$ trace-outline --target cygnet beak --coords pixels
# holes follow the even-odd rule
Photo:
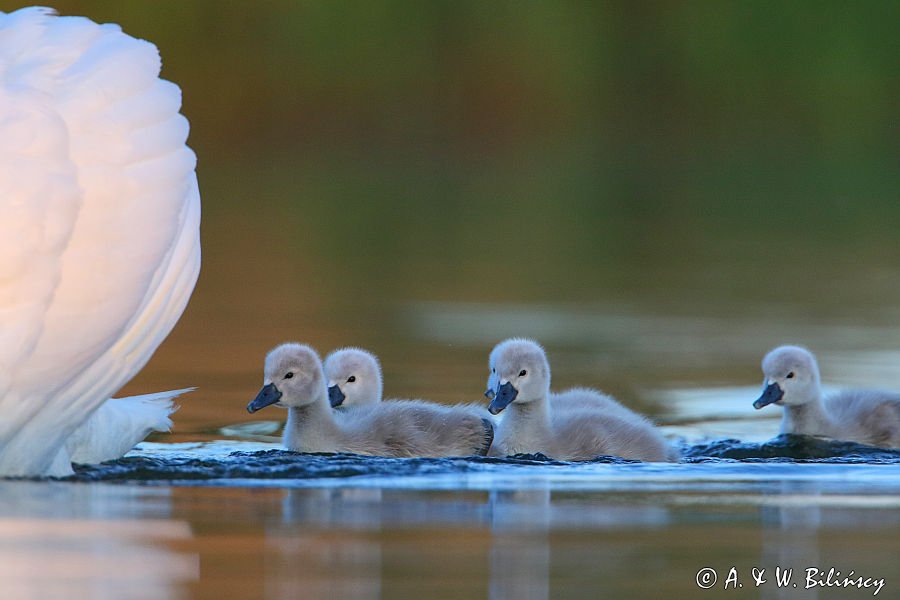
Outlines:
[[[517,396],[518,392],[513,386],[511,382],[507,382],[500,386],[496,395],[492,400],[488,408],[489,412],[494,415],[498,414],[512,402],[514,401]]]
[[[338,385],[333,385],[328,387],[328,395],[331,407],[336,408],[342,405],[345,399],[345,396]]]
[[[756,410],[773,403],[776,403],[782,399],[784,393],[780,386],[775,382],[774,382],[767,385],[764,389],[762,394],[758,399],[754,401],[753,406]]]
[[[253,401],[248,404],[247,409],[249,413],[253,413],[261,409],[276,403],[280,400],[282,394],[274,384],[273,382],[264,386]]]
[[[488,400],[493,400],[496,394],[494,390],[490,388],[489,388],[485,390],[484,395]]]

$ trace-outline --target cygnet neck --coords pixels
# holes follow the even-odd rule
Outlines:
[[[784,407],[782,422],[782,432],[809,435],[821,435],[830,436],[835,427],[834,422],[826,410],[820,396],[808,402],[798,405],[788,405]]]
[[[539,398],[528,402],[512,402],[506,409],[509,414],[504,418],[515,432],[515,436],[527,439],[539,439],[549,434],[551,426],[550,406],[546,394]]]
[[[305,451],[327,451],[330,447],[338,432],[333,410],[330,406],[327,397],[327,388],[323,385],[321,390],[317,390],[315,400],[307,405],[289,407],[287,423],[285,427],[285,445],[290,448],[299,448]]]

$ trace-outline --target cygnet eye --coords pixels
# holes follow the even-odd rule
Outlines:
[[[356,381],[356,377],[352,375],[347,379],[347,382],[351,383]]]
[[[492,368],[491,371],[492,373],[496,373],[496,369],[494,368]]]
[[[289,372],[284,375],[284,379],[289,379],[293,378],[294,374],[293,372]]]
[[[794,372],[789,372],[786,376],[786,378],[790,379],[794,377]]]
[[[519,377],[526,376],[527,374],[526,370],[524,369],[520,371],[518,375]]]

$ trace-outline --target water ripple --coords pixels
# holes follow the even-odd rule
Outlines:
[[[748,462],[770,461],[787,462],[819,462],[885,464],[900,462],[900,449],[885,449],[868,446],[852,442],[828,440],[810,436],[783,434],[771,440],[761,443],[742,442],[735,439],[716,440],[695,445],[684,451],[686,460],[714,458],[731,459]]]
[[[430,478],[441,476],[487,475],[497,477],[535,475],[561,477],[597,477],[599,468],[606,478],[627,473],[663,473],[666,478],[690,477],[692,468],[705,464],[727,463],[735,465],[738,475],[742,470],[753,476],[754,464],[773,464],[830,463],[840,465],[900,465],[900,450],[881,449],[848,442],[838,442],[803,436],[783,435],[760,444],[728,439],[711,441],[685,447],[683,461],[677,464],[641,463],[614,457],[599,457],[593,461],[574,463],[552,460],[540,454],[502,458],[484,457],[447,458],[392,458],[370,457],[348,454],[303,454],[245,442],[221,442],[203,445],[148,444],[125,458],[96,465],[77,465],[73,476],[63,479],[81,482],[105,481],[111,482],[166,483],[196,484],[218,482],[223,483],[240,481],[241,485],[268,484],[274,480],[350,480],[362,478]]]
[[[418,476],[451,473],[479,472],[492,469],[524,467],[536,465],[564,467],[572,464],[553,460],[541,455],[520,455],[508,458],[476,457],[452,458],[384,458],[341,453],[316,453],[304,454],[281,450],[236,451],[222,458],[201,458],[183,455],[170,457],[141,456],[124,458],[97,465],[77,465],[75,475],[64,479],[78,481],[175,481],[237,479],[294,479],[347,478],[363,476]],[[633,462],[614,457],[599,457],[594,463],[620,463]]]

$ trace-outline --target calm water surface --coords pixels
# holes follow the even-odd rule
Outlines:
[[[232,480],[212,486],[39,482],[4,483],[0,519],[4,597],[186,597],[416,598],[425,595],[443,598],[657,597],[702,598],[694,580],[701,567],[717,570],[720,585],[706,597],[720,596],[730,568],[737,567],[744,588],[727,592],[734,597],[789,598],[869,597],[870,591],[779,589],[772,581],[752,590],[751,568],[784,568],[831,567],[888,580],[879,597],[896,598],[896,539],[900,529],[899,465],[771,464],[707,463],[672,467],[653,465],[591,465],[579,467],[509,467],[506,473],[296,480]]]

